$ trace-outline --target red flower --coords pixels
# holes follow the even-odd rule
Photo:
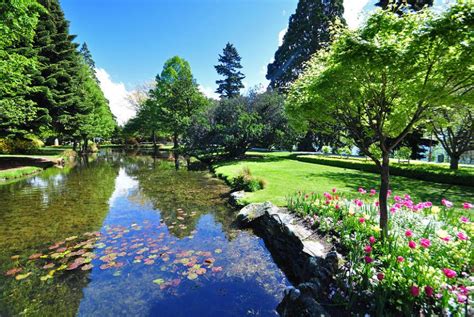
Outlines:
[[[410,237],[413,236],[413,232],[412,231],[408,229],[408,230],[405,231],[405,235],[406,237]]]
[[[377,278],[380,282],[381,281],[384,279],[384,273],[379,273],[377,274]]]
[[[420,245],[425,248],[427,248],[431,246],[431,244],[430,240],[425,238],[421,238],[420,241]]]
[[[376,240],[374,236],[371,236],[369,239],[370,244],[373,244],[371,245],[375,244]]]
[[[403,256],[397,256],[397,261],[399,262],[403,262],[405,260]]]
[[[433,288],[429,286],[425,286],[424,291],[425,289],[425,294],[429,297],[433,296],[434,289]]]
[[[408,244],[408,245],[411,249],[415,249],[416,247],[416,243],[412,240],[410,240]]]
[[[411,294],[416,297],[419,296],[420,292],[420,291],[419,287],[414,285],[414,286],[411,287]]]
[[[369,245],[365,246],[364,249],[365,253],[370,254],[372,250],[372,247]]]
[[[360,219],[359,217],[359,222],[362,223],[366,222],[365,221],[365,218],[361,217]]]
[[[369,256],[365,256],[364,258],[366,263],[369,264],[367,263],[372,263],[373,261],[373,259]]]
[[[451,278],[453,278],[457,276],[457,273],[453,270],[446,268],[444,268],[443,271],[446,277]]]

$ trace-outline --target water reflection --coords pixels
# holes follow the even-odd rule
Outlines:
[[[249,315],[273,316],[283,290],[288,283],[284,275],[273,262],[262,241],[251,233],[232,229],[232,211],[224,203],[222,196],[228,189],[219,181],[199,172],[175,171],[173,161],[157,160],[144,156],[124,156],[115,154],[99,157],[68,171],[62,171],[0,188],[2,203],[5,196],[6,210],[0,210],[1,271],[10,270],[13,264],[9,257],[16,254],[21,255],[17,266],[32,274],[20,281],[2,276],[2,296],[0,300],[0,315],[11,315],[26,310],[26,315],[40,315],[119,316],[123,315],[152,316],[235,316]],[[45,274],[44,267],[55,268],[54,277],[38,280]],[[40,251],[37,259],[27,260],[28,255]],[[63,240],[73,234],[71,245]]]

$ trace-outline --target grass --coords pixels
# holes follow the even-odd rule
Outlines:
[[[8,180],[22,177],[36,173],[42,170],[42,168],[34,166],[26,166],[22,167],[4,170],[0,170],[0,181],[3,180]]]
[[[360,187],[377,189],[379,185],[379,178],[377,174],[343,168],[297,161],[287,157],[289,153],[279,152],[281,153],[262,154],[258,157],[249,157],[242,160],[213,165],[216,175],[225,179],[230,180],[237,176],[244,167],[248,167],[253,175],[265,180],[266,184],[265,189],[250,193],[247,193],[241,202],[245,204],[248,203],[270,201],[279,206],[285,206],[287,197],[298,191],[322,193],[329,191],[333,188],[337,188],[339,192],[343,192],[349,197]],[[420,200],[426,201],[430,200],[439,205],[441,198],[446,198],[458,204],[467,201],[474,202],[474,188],[423,181],[397,176],[391,176],[391,187],[395,195],[409,193],[415,201]],[[252,152],[247,154],[256,154]]]

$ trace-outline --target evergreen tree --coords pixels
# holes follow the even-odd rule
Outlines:
[[[330,24],[338,18],[342,20],[342,16],[344,11],[343,0],[299,0],[296,11],[290,18],[288,29],[284,37],[282,45],[278,49],[275,54],[274,62],[268,65],[266,78],[270,81],[270,87],[279,90],[285,90],[298,76],[302,72],[304,64],[317,51],[326,46],[330,40]]]
[[[87,43],[84,42],[80,48],[79,52],[83,59],[85,63],[89,68],[91,71],[94,78],[97,83],[99,83],[99,81],[96,76],[96,72],[95,69],[96,67],[95,62],[92,57],[92,55],[88,47]]]
[[[239,71],[242,67],[240,63],[241,59],[235,47],[228,42],[223,50],[223,54],[219,56],[218,60],[220,64],[216,65],[215,68],[218,74],[224,76],[224,79],[215,81],[219,86],[215,92],[219,93],[221,98],[231,98],[239,96],[240,92],[240,89],[244,88],[242,81],[245,77],[242,72]]]
[[[74,115],[78,112],[80,99],[75,92],[74,80],[74,76],[79,73],[81,66],[80,59],[77,49],[78,45],[73,42],[75,36],[69,34],[69,22],[65,19],[64,14],[57,0],[39,0],[40,4],[48,11],[39,15],[39,21],[34,40],[33,46],[36,51],[40,65],[39,70],[33,76],[32,84],[34,91],[30,97],[44,112],[51,124],[47,131],[42,127],[43,135],[51,134],[70,135],[74,132],[71,125]]]

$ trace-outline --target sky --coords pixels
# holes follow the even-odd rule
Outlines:
[[[70,32],[77,35],[76,43],[87,42],[97,67],[97,76],[101,83],[101,87],[119,123],[123,124],[135,113],[126,96],[138,86],[154,80],[155,76],[161,72],[164,63],[168,58],[177,55],[185,59],[190,63],[193,74],[203,93],[210,97],[215,97],[216,81],[219,77],[214,69],[218,56],[228,41],[235,45],[242,59],[243,72],[246,77],[243,82],[247,89],[259,85],[267,86],[268,82],[265,78],[267,65],[272,59],[285,34],[289,17],[296,10],[297,0],[60,0],[65,16],[70,22]],[[357,27],[365,14],[372,9],[376,0],[344,0],[345,12],[344,16],[350,27]],[[443,3],[447,0],[436,0]]]

